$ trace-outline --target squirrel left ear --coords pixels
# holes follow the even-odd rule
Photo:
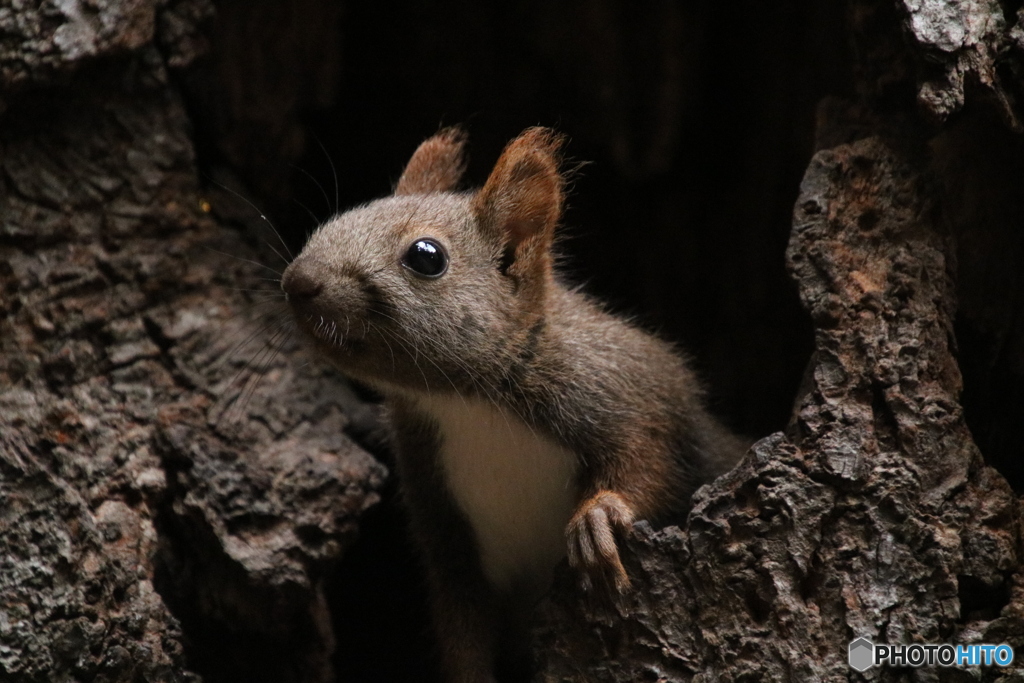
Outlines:
[[[549,129],[536,127],[527,130],[507,145],[485,184],[474,200],[474,208],[483,230],[504,247],[506,269],[513,263],[528,255],[538,258],[550,258],[547,252],[553,238],[554,230],[561,214],[562,203],[563,179],[558,170],[558,151],[565,139]]]
[[[407,164],[394,190],[394,195],[405,195],[452,191],[457,186],[465,170],[463,151],[467,136],[459,127],[448,127],[421,143]]]

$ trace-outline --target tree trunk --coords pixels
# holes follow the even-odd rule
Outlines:
[[[846,644],[861,636],[878,643],[1024,643],[1024,595],[1019,588],[1020,508],[1005,478],[985,463],[972,439],[957,398],[963,385],[954,354],[951,244],[936,226],[937,214],[915,166],[893,146],[873,136],[818,152],[811,161],[797,202],[788,262],[816,326],[815,352],[789,428],[758,441],[738,467],[698,493],[685,529],[638,527],[626,565],[639,580],[637,588],[615,611],[589,606],[567,583],[545,607],[538,651],[547,653],[544,680],[688,680],[700,673],[708,680],[837,680],[849,677]],[[886,671],[880,678],[897,680],[902,674]]]
[[[568,576],[544,607],[536,644],[544,659],[542,681],[835,680],[857,679],[978,680],[956,670],[886,668],[859,675],[847,663],[847,644],[861,636],[877,643],[1007,643],[1019,650],[1024,644],[1024,588],[1019,501],[1003,476],[987,464],[972,437],[960,399],[963,388],[955,330],[958,253],[973,258],[959,274],[964,290],[988,288],[988,302],[975,295],[960,327],[985,326],[1012,347],[973,361],[1012,387],[1021,369],[1020,304],[1005,306],[986,268],[1020,270],[1019,236],[1002,257],[972,241],[980,234],[1004,242],[1024,225],[1022,179],[1021,109],[1013,104],[1021,89],[1023,11],[1006,22],[998,2],[962,5],[852,2],[849,11],[860,97],[855,103],[827,99],[818,106],[817,150],[803,176],[793,215],[786,263],[815,326],[815,348],[787,428],[758,441],[735,470],[699,491],[685,528],[656,531],[639,524],[625,564],[639,585],[621,605],[592,605],[581,599]],[[1020,396],[996,396],[983,392],[998,412],[978,419],[998,426],[1010,414],[1021,425]],[[953,121],[972,85],[979,101]],[[995,447],[992,460],[1002,464],[1021,451]],[[995,680],[1009,672],[994,667],[981,669],[981,679]],[[1019,294],[1022,285],[1015,274],[1007,286]]]
[[[278,332],[280,320],[266,321],[249,293],[269,271],[238,233],[204,214],[188,120],[166,66],[189,61],[187,22],[209,10],[203,3],[106,2],[88,12],[56,3],[0,9],[4,48],[0,63],[7,108],[0,120],[0,293],[0,647],[0,678],[6,681],[196,681],[195,669],[232,680],[331,681],[332,635],[323,590],[324,576],[354,538],[360,513],[375,502],[386,470],[345,435],[359,409],[352,393],[303,359],[296,344]]]
[[[877,643],[1007,643],[1024,652],[1024,590],[1019,492],[1024,476],[1024,12],[1019,2],[880,0],[626,4],[610,0],[502,5],[256,0],[12,1],[0,8],[0,681],[245,681],[422,680],[437,676],[426,644],[421,577],[406,547],[374,404],[305,353],[277,308],[275,274],[317,219],[385,192],[416,143],[443,123],[470,122],[473,179],[480,180],[505,140],[541,121],[571,135],[570,156],[597,162],[575,174],[566,221],[571,275],[692,350],[719,412],[759,440],[735,470],[699,490],[684,528],[636,526],[622,553],[634,587],[617,605],[590,601],[563,565],[534,625],[539,680],[620,681],[905,679],[996,680],[1005,669],[849,669],[846,644],[862,635]]]

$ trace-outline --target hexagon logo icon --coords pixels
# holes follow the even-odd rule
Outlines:
[[[849,643],[848,659],[850,667],[859,672],[865,671],[873,665],[874,644],[865,637],[860,637]]]

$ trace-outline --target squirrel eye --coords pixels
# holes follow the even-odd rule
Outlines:
[[[444,274],[448,266],[448,257],[441,245],[432,239],[423,238],[416,241],[409,247],[403,258],[403,265],[422,277],[437,278]]]

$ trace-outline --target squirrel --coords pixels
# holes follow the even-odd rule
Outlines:
[[[320,353],[346,375],[379,391],[385,399],[395,437],[398,478],[413,535],[426,569],[442,666],[448,680],[467,683],[493,680],[498,655],[522,659],[525,628],[533,602],[549,588],[554,567],[566,556],[586,589],[623,592],[630,586],[615,542],[636,520],[667,521],[684,512],[696,487],[731,468],[748,446],[713,418],[702,405],[702,389],[683,357],[673,346],[609,312],[578,289],[563,284],[556,275],[551,245],[562,213],[564,180],[559,168],[563,138],[546,128],[529,128],[507,145],[481,190],[456,192],[464,171],[465,134],[458,128],[444,129],[418,146],[391,195],[345,212],[320,227],[283,274],[281,284],[296,321]]]

